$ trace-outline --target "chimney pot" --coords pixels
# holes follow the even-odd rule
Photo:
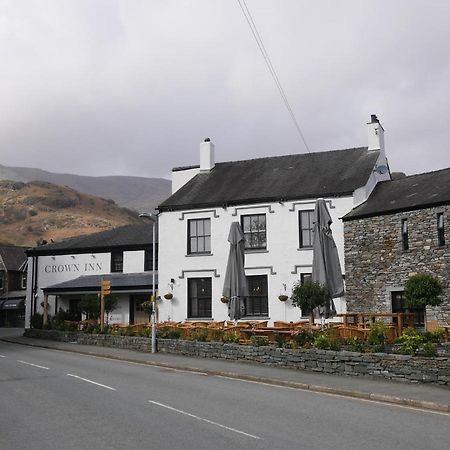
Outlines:
[[[371,123],[379,123],[379,121],[376,115],[374,114],[372,114],[371,117]]]
[[[204,142],[210,142],[211,141],[210,138],[206,138],[205,137]]]

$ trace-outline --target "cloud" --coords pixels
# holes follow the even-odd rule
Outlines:
[[[237,3],[226,0],[157,1],[47,0],[32,2],[2,0],[0,4],[0,59],[2,67],[2,82],[0,86],[0,142],[3,165],[37,167],[54,171],[96,175],[114,174],[169,177],[171,167],[198,163],[198,145],[204,137],[211,137],[216,145],[216,158],[223,161],[306,151],[286,111]],[[314,151],[367,145],[365,124],[373,112],[378,115],[386,130],[387,153],[392,170],[416,173],[450,166],[450,152],[447,146],[447,119],[450,115],[449,62],[446,43],[450,40],[450,30],[447,24],[450,6],[446,1],[434,1],[432,9],[426,0],[379,1],[375,4],[357,1],[292,1],[246,0],[310,148]]]

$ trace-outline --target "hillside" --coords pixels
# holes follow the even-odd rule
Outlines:
[[[40,181],[27,182],[2,180],[0,184],[0,243],[24,246],[35,246],[38,239],[43,239],[49,242],[60,240],[67,237],[91,233],[140,222],[135,212],[119,207],[111,200],[107,200],[90,195],[80,193],[71,188]]]
[[[171,195],[171,183],[168,179],[121,176],[111,176],[95,177],[53,173],[34,168],[14,167],[9,167],[0,165],[0,180],[10,180],[26,182],[37,181],[43,181],[64,186],[68,186],[80,192],[114,200],[117,205],[141,212],[150,212],[155,209],[157,205]]]

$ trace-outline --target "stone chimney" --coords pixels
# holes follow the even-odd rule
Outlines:
[[[371,116],[371,120],[368,124],[368,151],[375,150],[380,150],[384,155],[384,130],[378,119],[376,115],[372,114]]]
[[[215,164],[214,155],[214,144],[207,137],[200,145],[200,171],[209,171],[214,168]]]

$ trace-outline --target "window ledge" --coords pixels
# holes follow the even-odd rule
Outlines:
[[[312,251],[313,249],[313,247],[301,247],[296,249],[298,250],[296,251]]]
[[[191,254],[186,254],[185,257],[194,257],[209,256],[213,256],[213,253],[193,253]]]
[[[212,318],[206,318],[202,317],[204,318],[185,318],[185,322],[203,322],[208,323],[214,321],[214,319]]]
[[[258,253],[268,253],[270,252],[266,249],[245,249],[245,254]]]
[[[271,320],[269,316],[243,316],[245,317],[241,317],[238,321],[262,321]]]

